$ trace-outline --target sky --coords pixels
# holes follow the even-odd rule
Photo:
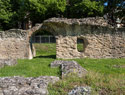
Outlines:
[[[108,1],[104,3],[104,6],[108,6]],[[122,2],[124,3],[122,3],[125,8],[125,1]],[[121,4],[118,4],[119,7]]]

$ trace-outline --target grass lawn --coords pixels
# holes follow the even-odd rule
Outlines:
[[[0,77],[9,76],[17,76],[32,77],[36,77],[44,75],[53,76],[60,76],[60,69],[58,68],[50,68],[50,66],[49,66],[51,62],[55,60],[56,56],[56,45],[54,44],[35,44],[37,52],[37,56],[34,59],[30,60],[27,59],[23,60],[18,60],[18,64],[14,66],[8,67],[10,66],[3,67],[5,68],[0,69]]]
[[[93,92],[94,94],[92,95],[98,95],[97,93],[101,93],[100,95],[125,95],[125,58],[121,59],[89,59],[85,58],[87,59],[73,59],[76,61],[82,66],[88,70],[88,73],[86,77],[80,78],[74,77],[68,78],[61,80],[55,84],[53,85],[50,84],[48,90],[49,88],[50,95],[67,95],[68,90],[69,91],[77,85],[79,86],[83,86],[87,85],[92,87],[94,92]],[[59,78],[61,74],[59,68],[50,68],[50,63],[55,60],[56,56],[56,45],[54,44],[35,44],[36,49],[37,51],[37,55],[34,59],[30,60],[24,59],[26,60],[18,60],[18,64],[10,67],[8,66],[5,67],[0,69],[0,77],[11,76],[17,76],[32,77],[36,77],[44,75],[53,76],[59,76]]]

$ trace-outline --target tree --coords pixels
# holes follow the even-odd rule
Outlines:
[[[56,17],[62,14],[63,14],[64,10],[65,12],[66,0],[41,0],[33,1],[35,0],[30,0],[29,4],[30,6],[30,11],[29,11],[30,13],[30,17],[33,22],[42,22],[42,21],[51,17]]]
[[[10,2],[10,0],[0,0],[0,27],[3,31],[4,30],[7,28],[5,27],[10,28],[11,28],[11,26],[9,22],[10,22],[12,17],[14,13],[12,13]]]
[[[49,0],[49,3],[48,1],[48,0],[45,0],[47,4],[46,6],[47,6],[47,10],[46,14],[47,18],[54,17],[58,17],[63,16],[66,9],[66,0]],[[47,3],[47,2],[48,2],[48,3]]]
[[[23,21],[30,19],[33,23],[33,24],[37,23],[41,23],[42,21],[51,17],[57,17],[60,13],[60,15],[63,14],[64,10],[65,12],[66,1],[64,0],[26,0],[23,2],[23,6],[20,6],[19,10],[18,11],[18,15],[19,17],[17,18],[21,18],[18,20]]]
[[[19,28],[20,26],[22,27],[24,23],[29,21],[30,19],[34,25],[36,23],[40,23],[44,20],[52,17],[57,17],[63,15],[64,12],[66,7],[66,0],[0,0],[0,27],[5,30],[11,28]]]
[[[70,13],[71,11],[70,16],[71,17],[80,18],[85,17],[89,17],[102,16],[103,14],[103,6],[101,2],[99,2],[88,0],[78,0],[77,4],[76,2],[74,3],[73,4],[70,8]]]
[[[108,0],[107,2],[107,6],[105,8],[105,12],[107,15],[107,19],[108,17],[109,23],[110,23],[114,25],[116,22],[117,18],[120,18],[122,20],[124,17],[125,19],[125,1],[123,0]]]

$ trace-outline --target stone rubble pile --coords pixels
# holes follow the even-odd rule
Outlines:
[[[87,70],[82,67],[75,61],[67,61],[55,60],[55,61],[51,63],[51,67],[56,67],[61,66],[62,75],[62,79],[63,78],[67,76],[69,76],[73,74],[74,75],[78,75],[76,76],[81,77],[87,74]]]
[[[91,95],[91,87],[85,86],[87,87],[82,86],[81,87],[77,87],[72,90],[67,94],[69,95]]]
[[[47,87],[48,83],[54,83],[59,80],[59,77],[51,76],[43,76],[36,78],[34,78],[30,77],[32,78],[17,77],[8,77],[0,78],[0,95],[46,95],[48,94]]]

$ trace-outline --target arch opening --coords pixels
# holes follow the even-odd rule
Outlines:
[[[38,58],[50,58],[55,59],[56,57],[56,39],[55,35],[50,32],[50,31],[40,29],[34,32],[33,33],[30,37],[29,42],[30,42],[30,46],[31,52],[30,50],[31,54],[29,55],[31,55],[29,59]]]

